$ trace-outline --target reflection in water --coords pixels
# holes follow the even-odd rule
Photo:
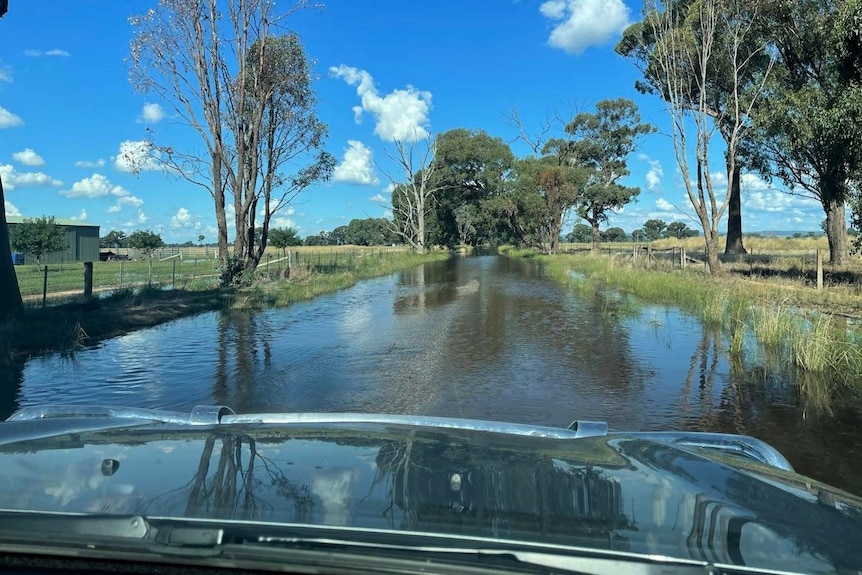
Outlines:
[[[0,504],[5,509],[61,510],[70,513],[96,511],[165,517],[175,516],[288,523],[298,535],[296,524],[403,530],[528,541],[672,556],[777,569],[787,557],[800,572],[854,572],[862,567],[855,541],[845,535],[859,528],[861,500],[837,493],[824,494],[817,485],[788,479],[783,472],[753,463],[747,474],[725,465],[706,465],[701,456],[628,436],[586,438],[572,442],[522,436],[500,437],[493,434],[377,426],[320,428],[248,426],[226,430],[151,428],[142,432],[115,430],[107,434],[83,433],[0,446],[0,463],[6,470]],[[107,458],[122,462],[113,473],[103,474],[100,463]]]
[[[801,375],[762,351],[731,354],[727,337],[670,308],[634,304],[629,298],[610,292],[572,292],[547,277],[536,262],[499,257],[471,257],[430,264],[384,278],[365,281],[345,291],[283,308],[256,312],[213,312],[117,338],[68,358],[52,356],[30,360],[24,366],[0,371],[8,394],[18,387],[17,405],[64,403],[121,405],[186,410],[200,404],[224,404],[238,411],[352,411],[438,415],[564,426],[576,419],[607,421],[611,429],[647,430],[676,429],[747,433],[776,445],[800,471],[862,494],[862,444],[857,440],[862,404],[860,397],[840,397],[827,404],[797,392],[810,375]],[[320,481],[335,487],[351,478],[335,476]]]

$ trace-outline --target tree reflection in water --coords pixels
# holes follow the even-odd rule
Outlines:
[[[274,505],[267,497],[256,497],[256,491],[273,492],[293,504],[293,520],[300,522],[311,522],[314,505],[314,498],[308,486],[297,483],[286,476],[277,463],[258,452],[256,439],[245,435],[208,435],[205,440],[198,466],[193,478],[184,486],[143,503],[143,512],[150,508],[180,508],[179,502],[184,502],[184,515],[188,517],[198,517],[249,520],[260,520],[272,515]],[[217,444],[221,446],[215,460],[214,455]],[[214,461],[215,471],[210,473]],[[283,508],[279,506],[279,511],[283,513]]]
[[[625,514],[622,487],[618,481],[606,478],[601,466],[584,463],[581,467],[545,456],[537,460],[532,456],[495,450],[472,449],[456,443],[436,443],[408,440],[383,444],[376,459],[377,471],[373,485],[383,487],[386,499],[382,512],[392,528],[425,531],[564,542],[568,544],[600,545],[622,550],[628,549],[628,539],[619,533],[635,527],[633,521]],[[626,463],[621,460],[616,465],[621,467]]]

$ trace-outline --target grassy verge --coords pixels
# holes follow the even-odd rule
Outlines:
[[[290,280],[270,280],[263,278],[247,289],[212,289],[208,283],[190,283],[187,289],[162,290],[154,288],[124,289],[104,298],[75,301],[45,309],[28,309],[21,320],[0,324],[0,366],[31,356],[51,352],[70,352],[99,341],[201,312],[228,308],[249,309],[286,305],[349,287],[362,279],[388,274],[424,263],[449,258],[449,252],[437,251],[422,256],[405,252],[370,252],[358,257],[343,269],[333,268],[333,273],[322,273],[304,265],[294,267]]]
[[[444,260],[451,256],[448,251],[433,251],[423,256],[407,252],[370,251],[363,256],[354,258],[347,267],[334,269],[332,273],[317,273],[311,267],[303,265],[297,266],[292,269],[290,281],[262,281],[238,293],[232,306],[242,309],[258,309],[268,307],[278,307],[309,299],[350,287],[360,280],[389,274],[399,270],[434,261]]]
[[[804,372],[823,374],[818,380],[831,389],[811,390],[816,393],[833,391],[838,387],[846,385],[862,388],[862,332],[844,317],[825,313],[830,296],[826,293],[808,289],[809,295],[790,298],[784,285],[771,286],[766,282],[752,282],[729,276],[713,278],[701,272],[689,270],[654,270],[602,256],[564,254],[551,256],[539,255],[524,251],[508,250],[507,255],[534,258],[543,263],[549,275],[583,290],[609,286],[648,302],[672,305],[699,318],[707,325],[720,327],[730,335],[731,352],[741,352],[745,342],[754,342],[760,352],[776,357]],[[844,305],[850,304],[848,293],[843,293],[838,297]],[[857,295],[853,303],[857,309],[862,301]],[[818,304],[814,307],[805,306],[805,302]]]

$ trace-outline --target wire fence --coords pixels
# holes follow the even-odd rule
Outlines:
[[[752,278],[781,278],[800,282],[805,285],[819,288],[840,284],[845,285],[862,284],[862,260],[857,256],[850,257],[845,265],[833,267],[828,264],[828,253],[822,250],[761,250],[738,255],[719,254],[724,269],[728,272]],[[705,250],[691,250],[684,247],[668,247],[656,248],[648,244],[606,244],[601,245],[600,253],[609,257],[624,259],[644,265],[674,269],[707,269]],[[566,253],[589,253],[590,247],[579,246],[566,248]]]
[[[124,250],[106,261],[92,262],[92,290],[95,295],[106,295],[120,290],[148,286],[164,289],[217,287],[220,281],[219,260],[202,251],[164,250],[155,252],[151,260],[128,250]],[[404,251],[404,248],[375,247],[285,251],[265,254],[255,271],[255,277],[273,280],[290,277],[289,270],[300,268],[306,273],[330,274],[355,271],[365,258]],[[75,298],[86,292],[85,264],[80,262],[46,265],[15,265],[21,295],[28,307],[39,307]]]

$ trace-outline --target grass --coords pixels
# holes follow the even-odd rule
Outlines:
[[[397,271],[432,261],[437,261],[449,258],[449,252],[439,250],[423,255],[406,252],[381,251],[376,253],[370,250],[364,254],[358,255],[351,260],[342,257],[341,268],[334,264],[326,264],[332,269],[331,273],[320,273],[315,271],[314,264],[302,264],[293,268],[291,272],[291,281],[263,281],[243,290],[238,295],[233,307],[245,309],[254,309],[285,306],[298,301],[302,301],[350,287],[360,280],[389,274]]]
[[[339,260],[322,258],[319,263],[294,265],[289,279],[273,279],[272,274],[260,273],[252,287],[237,289],[213,289],[211,281],[188,281],[185,289],[162,290],[156,287],[120,288],[105,297],[86,299],[81,296],[70,302],[44,309],[26,309],[23,317],[16,321],[0,323],[0,365],[16,362],[30,356],[51,352],[71,352],[99,341],[201,312],[222,309],[256,309],[273,306],[283,306],[349,287],[362,279],[383,275],[424,263],[449,258],[449,252],[437,251],[424,255],[401,251],[367,249],[350,253],[352,257],[346,257],[346,252],[339,252]],[[100,262],[116,265],[120,262]]]
[[[785,285],[749,281],[728,275],[714,278],[700,271],[686,270],[649,269],[612,258],[582,254],[539,255],[510,249],[508,255],[534,258],[540,261],[550,275],[566,283],[574,283],[580,291],[585,289],[581,283],[600,287],[610,286],[645,301],[676,306],[702,320],[706,325],[720,328],[730,335],[731,352],[741,352],[745,341],[754,341],[764,355],[777,356],[804,372],[824,375],[817,379],[806,378],[806,393],[828,394],[845,384],[862,389],[862,332],[844,317],[827,313],[830,301],[837,298],[843,305],[851,305],[858,310],[862,299],[847,292],[829,295],[830,290],[817,291],[809,288],[804,296],[798,293],[789,295]],[[572,279],[573,270],[580,279]]]

